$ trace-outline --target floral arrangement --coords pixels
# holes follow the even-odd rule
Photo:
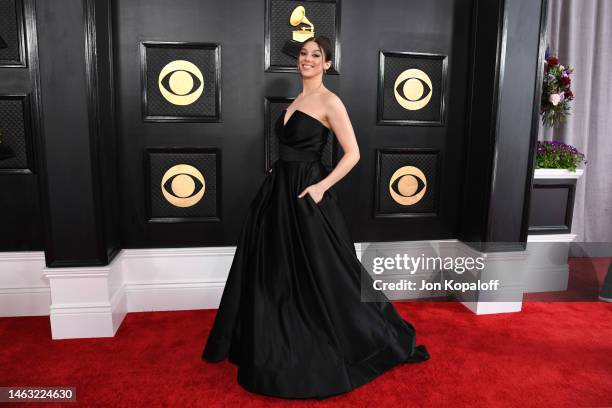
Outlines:
[[[572,146],[556,141],[538,141],[537,147],[536,158],[537,168],[549,168],[566,169],[575,172],[578,165],[582,162],[586,163],[585,156]]]
[[[571,82],[570,76],[573,72],[573,69],[560,64],[558,57],[551,55],[547,49],[545,57],[544,75],[541,106],[541,111],[542,121],[545,126],[554,127],[564,122],[569,113],[570,109],[569,102],[574,99],[574,95],[570,88]]]

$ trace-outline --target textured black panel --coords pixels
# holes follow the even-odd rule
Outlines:
[[[532,211],[530,221],[531,226],[537,227],[565,225],[567,209],[570,204],[568,201],[570,197],[570,188],[567,186],[561,186],[550,188],[534,188],[532,195]]]
[[[205,120],[219,120],[219,110],[220,100],[218,79],[220,67],[217,61],[219,50],[217,45],[176,44],[144,43],[143,75],[145,79],[143,83],[145,96],[144,101],[145,105],[144,109],[146,118],[165,117],[172,117],[176,119],[184,118],[201,118]],[[176,60],[187,60],[198,67],[202,73],[204,80],[204,88],[201,96],[193,104],[180,106],[168,102],[162,95],[159,89],[158,81],[160,71],[169,63]]]
[[[381,67],[383,71],[380,75],[379,80],[384,82],[378,86],[382,89],[382,95],[379,95],[379,104],[383,105],[379,109],[379,122],[392,121],[387,123],[404,124],[419,124],[415,122],[426,122],[423,124],[443,124],[444,98],[446,76],[445,57],[436,55],[422,54],[381,52]],[[398,103],[394,94],[395,81],[400,74],[409,69],[418,69],[426,73],[429,77],[433,86],[431,90],[431,100],[422,108],[418,110],[407,110]]]
[[[332,67],[330,71],[334,70],[337,71],[336,50],[333,49],[336,42],[337,32],[337,1],[303,1],[281,0],[268,0],[269,34],[269,47],[266,52],[269,52],[270,72],[277,68],[290,68],[296,70],[296,59],[282,52],[283,47],[287,41],[292,39],[292,32],[302,25],[294,27],[290,24],[289,19],[293,10],[300,5],[305,6],[305,16],[314,26],[314,36],[325,35],[330,39],[332,46]]]
[[[279,119],[285,109],[291,104],[292,100],[283,98],[271,98],[266,100],[266,119],[265,146],[266,150],[265,154],[266,160],[265,170],[268,171],[273,164],[278,160],[279,150],[279,140],[276,134],[280,129],[275,129],[274,125],[279,121],[279,127],[284,122],[284,118]],[[332,131],[328,136],[326,144],[322,151],[321,162],[328,167],[332,167],[334,163],[335,138]]]
[[[0,0],[0,36],[6,42],[7,48],[0,48],[0,66],[4,65],[23,64],[22,57],[22,52],[21,48],[23,43],[22,32],[23,34],[23,20],[22,15],[23,6],[21,0]]]
[[[0,160],[0,171],[10,169],[29,169],[28,158],[28,154],[30,135],[29,116],[27,111],[28,103],[24,96],[0,96],[0,126],[2,145],[11,149],[16,157]]]
[[[436,207],[438,154],[436,151],[412,151],[406,149],[402,151],[378,151],[377,187],[378,192],[375,215],[390,216],[396,215],[403,216],[412,216],[434,215],[437,211]],[[424,174],[427,180],[426,192],[422,199],[413,205],[402,205],[393,200],[389,192],[389,182],[395,171],[404,166],[414,166],[421,170]]]
[[[575,196],[576,179],[538,179],[534,181],[531,197],[530,204],[529,225],[528,230],[530,234],[548,234],[555,233],[562,234],[571,232],[572,219]]]
[[[44,251],[44,227],[46,222],[41,213],[41,207],[45,202],[40,193],[44,177],[41,173],[36,174],[43,155],[36,152],[36,147],[41,145],[39,127],[40,123],[38,78],[37,39],[35,32],[36,22],[33,0],[0,0],[0,37],[6,42],[5,47],[0,46],[0,126],[3,142],[0,148],[0,251]],[[26,31],[23,27],[30,27],[33,31]]]
[[[147,188],[149,192],[150,221],[183,222],[181,221],[219,220],[218,205],[219,194],[217,186],[219,185],[219,154],[217,150],[211,149],[147,149],[149,180]],[[205,193],[201,200],[193,206],[184,208],[174,206],[167,201],[163,195],[161,188],[161,180],[168,169],[179,164],[185,164],[193,166],[201,172],[205,181]]]

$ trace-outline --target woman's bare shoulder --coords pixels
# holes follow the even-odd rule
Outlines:
[[[338,96],[334,93],[333,92],[328,90],[323,96],[323,102],[327,109],[334,111],[342,110],[346,110],[343,103],[339,96]]]

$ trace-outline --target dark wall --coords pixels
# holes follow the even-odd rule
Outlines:
[[[94,202],[97,220],[102,225],[98,240],[99,256],[110,258],[121,248],[120,211],[120,199],[118,183],[119,178],[118,143],[115,115],[115,87],[113,60],[112,14],[111,0],[88,0],[86,19],[88,29],[86,39],[91,45],[85,55],[88,66],[88,75],[87,88],[89,94],[88,98],[93,178],[96,187],[94,191]]]
[[[88,221],[94,218],[92,195],[90,157],[83,152],[90,152],[87,102],[87,92],[85,85],[86,68],[84,56],[85,42],[84,2],[64,2],[64,8],[47,1],[37,1],[37,13],[39,33],[39,53],[41,64],[41,89],[43,109],[46,168],[46,174],[49,191],[46,202],[50,217],[48,258],[52,262],[56,259],[70,258],[71,253],[77,253],[85,259],[94,259],[96,255],[95,246],[92,242],[95,236],[95,225]],[[68,227],[65,220],[69,220],[77,229]],[[80,239],[72,239],[75,233],[80,235]]]
[[[533,164],[534,148],[537,138],[537,129],[543,48],[545,2],[529,0],[478,0],[475,11],[476,31],[473,42],[473,72],[468,115],[468,160],[465,170],[466,187],[464,191],[462,209],[463,214],[459,238],[467,242],[478,243],[489,243],[482,249],[501,250],[522,249],[527,238],[529,197],[533,180]]]
[[[109,29],[110,4],[108,0],[63,0],[52,2],[41,0],[37,2],[37,18],[39,31],[40,86],[42,97],[44,146],[42,152],[45,158],[45,196],[43,200],[47,221],[45,253],[48,266],[106,265],[119,248],[118,212],[115,175],[117,166],[113,111]]]
[[[294,97],[302,90],[299,74],[264,73],[264,1],[227,2],[186,0],[172,2],[153,0],[145,2],[115,2],[115,54],[118,100],[118,119],[120,139],[124,247],[147,247],[221,245],[233,245],[251,200],[264,177],[264,97]],[[459,213],[458,199],[462,186],[461,173],[464,157],[464,124],[472,9],[472,0],[439,0],[424,2],[416,0],[389,0],[373,8],[371,1],[342,2],[341,13],[341,74],[325,76],[326,86],[340,96],[347,107],[360,146],[362,159],[354,170],[337,186],[353,238],[357,241],[372,241],[449,238],[456,236]],[[222,123],[150,123],[142,121],[139,41],[187,41],[220,43],[222,47]],[[222,153],[222,218],[220,222],[180,223],[148,223],[145,200],[147,193],[143,171],[143,148],[164,146],[219,147]],[[448,54],[448,85],[446,122],[444,126],[376,126],[379,50]],[[439,207],[435,217],[375,219],[372,210],[376,176],[376,149],[398,147],[438,149],[441,155],[438,191]]]
[[[8,47],[0,50],[0,99],[2,120],[0,128],[3,134],[3,145],[10,147],[17,157],[0,160],[0,232],[0,251],[35,251],[43,249],[42,220],[39,195],[41,168],[39,151],[41,143],[38,84],[38,61],[35,13],[33,0],[15,1],[16,7],[8,7],[10,2],[2,2],[2,23],[0,23],[0,35],[7,43]]]
[[[25,125],[30,132],[30,168],[0,172],[0,220],[4,234],[0,234],[0,250],[35,250],[44,247],[49,267],[107,264],[121,247],[148,247],[234,245],[249,204],[264,177],[264,99],[274,97],[293,98],[302,89],[298,74],[264,72],[264,2],[165,1],[125,2],[106,0],[23,0],[23,64],[0,68],[0,93],[26,96]],[[336,186],[354,241],[414,240],[458,237],[463,241],[525,243],[537,125],[543,43],[543,0],[438,0],[427,2],[412,1],[386,1],[381,8],[363,0],[341,5],[341,58],[340,75],[325,76],[326,85],[343,99],[355,128],[362,158],[356,168]],[[140,41],[188,41],[222,44],[222,121],[215,123],[145,123],[141,116]],[[170,146],[218,148],[221,153],[221,221],[170,223],[147,222],[144,149]],[[448,54],[448,91],[446,95],[446,120],[443,126],[376,126],[377,76],[380,50]],[[434,149],[440,153],[437,213],[427,217],[375,218],[376,150],[394,148]]]
[[[371,3],[366,1],[345,3],[342,62],[344,68],[341,78],[338,93],[346,105],[356,132],[361,152],[361,161],[339,186],[345,198],[342,202],[354,241],[390,241],[456,238],[458,215],[458,198],[462,189],[461,170],[464,159],[464,125],[466,92],[468,87],[468,64],[472,0],[439,1],[385,1],[384,6],[372,8]],[[448,55],[448,71],[446,105],[446,121],[444,126],[376,126],[376,80],[379,49],[441,54]],[[429,217],[373,218],[375,190],[379,183],[388,183],[388,180],[376,180],[376,150],[388,148],[427,148],[439,151],[440,165],[436,189],[430,192],[438,196],[437,216]]]
[[[501,82],[498,115],[497,143],[495,149],[496,168],[494,181],[492,185],[493,192],[501,191],[492,195],[490,207],[491,209],[487,241],[498,242],[526,242],[529,219],[529,196],[533,179],[533,164],[534,148],[537,138],[537,130],[544,49],[541,48],[540,35],[545,31],[543,14],[546,9],[545,2],[529,0],[505,0],[505,18],[507,25],[505,29],[505,52],[502,71],[503,77]]]
[[[121,161],[122,233],[125,247],[149,247],[219,245],[230,242],[236,235],[246,209],[247,201],[263,178],[262,166],[263,150],[258,142],[262,141],[263,124],[262,118],[264,89],[263,76],[263,2],[182,1],[176,2],[155,0],[144,2],[113,1],[114,9],[115,66],[117,94],[117,118],[121,144],[118,151]],[[222,43],[222,88],[221,123],[151,123],[142,121],[140,47],[140,41],[180,41]],[[222,150],[223,159],[221,173],[225,183],[220,189],[223,202],[223,222],[164,224],[148,224],[145,203],[145,195],[144,148],[165,146],[218,147]]]

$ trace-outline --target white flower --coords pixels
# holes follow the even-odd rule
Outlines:
[[[559,94],[552,94],[551,96],[550,94],[549,101],[555,106],[557,106],[561,100],[561,95]]]
[[[559,66],[559,67],[562,71],[565,70],[565,67],[562,65]]]

